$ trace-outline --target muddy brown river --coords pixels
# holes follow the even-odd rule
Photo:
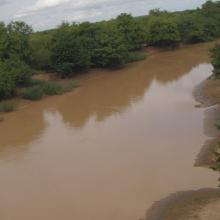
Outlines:
[[[19,110],[6,116],[4,121],[0,123],[0,220],[137,220],[144,217],[147,210],[155,202],[177,191],[194,190],[206,187],[216,187],[218,183],[218,174],[206,168],[194,167],[194,163],[203,143],[207,139],[203,131],[204,108],[195,108],[196,103],[193,97],[192,92],[196,85],[209,76],[212,70],[208,54],[211,44],[200,44],[176,50],[154,53],[144,61],[128,65],[126,68],[114,71],[95,71],[80,77],[81,83],[80,88],[71,93],[42,100],[38,102],[26,104]]]

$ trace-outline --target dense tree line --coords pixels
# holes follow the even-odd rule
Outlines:
[[[140,17],[133,17],[128,14],[121,14],[117,18],[107,21],[92,23],[86,22],[78,24],[76,23],[62,23],[57,29],[46,31],[33,33],[32,28],[23,22],[12,22],[7,25],[0,23],[0,99],[6,98],[12,96],[15,92],[15,88],[28,85],[34,70],[52,71],[56,73],[61,77],[68,77],[85,70],[96,67],[103,68],[113,68],[120,67],[129,62],[141,59],[144,57],[136,52],[145,46],[175,47],[182,43],[192,43],[205,42],[220,37],[220,1],[207,1],[201,8],[179,12],[169,12],[156,9],[150,11],[149,15]],[[217,61],[213,61],[217,67]]]

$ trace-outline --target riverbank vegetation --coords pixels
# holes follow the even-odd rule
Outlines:
[[[219,88],[220,82],[219,84],[220,74],[220,44],[216,44],[214,48],[211,50],[211,54],[213,69],[214,80],[217,82],[217,86],[215,89],[214,97],[215,99],[218,97],[215,97],[216,96],[220,97],[219,96],[219,92],[217,89]],[[215,155],[215,160],[213,165],[212,168],[216,171],[220,172],[220,142],[218,141],[217,141],[218,143],[216,147],[215,148],[214,157]],[[219,118],[215,123],[215,127],[219,130],[220,130],[220,123]],[[219,102],[216,103],[219,104]],[[220,182],[220,177],[219,180]],[[216,95],[217,93],[218,95]],[[219,186],[220,188],[220,185]]]
[[[215,76],[219,78],[220,76],[220,44],[217,44],[211,51],[212,60],[212,64],[214,69],[213,71]]]
[[[42,83],[37,85],[33,84],[32,76],[38,71],[54,73],[58,77],[62,78],[71,77],[88,70],[91,68],[117,68],[121,67],[127,63],[144,59],[146,55],[140,52],[142,48],[147,46],[168,47],[177,47],[180,43],[189,44],[210,41],[220,37],[220,1],[208,1],[200,8],[178,12],[174,12],[162,11],[158,9],[151,10],[148,16],[134,17],[129,14],[122,14],[112,20],[93,23],[87,22],[79,23],[68,23],[64,22],[55,29],[41,32],[34,32],[30,26],[23,22],[12,22],[8,24],[0,23],[0,100],[10,98],[19,94],[18,90],[22,90],[21,96],[25,98],[37,100],[46,95],[59,94],[70,90],[71,86],[66,86],[70,89],[64,88],[57,84],[46,84]]]

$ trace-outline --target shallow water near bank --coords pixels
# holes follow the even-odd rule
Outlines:
[[[208,43],[187,47],[173,51],[161,52],[153,54],[145,61],[131,64],[124,69],[113,71],[95,71],[80,77],[81,87],[74,92],[60,96],[47,98],[39,102],[28,104],[16,112],[6,115],[4,121],[0,123],[0,220],[74,220],[137,220],[144,217],[147,209],[155,202],[177,191],[194,190],[207,187],[216,187],[218,183],[218,174],[206,168],[194,167],[195,160],[206,138],[203,131],[204,108],[195,108],[196,103],[192,94],[194,87],[208,77],[212,71],[208,51],[212,44]]]

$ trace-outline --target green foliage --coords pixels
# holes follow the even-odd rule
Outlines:
[[[51,59],[51,48],[52,34],[48,33],[34,33],[36,34],[32,34],[30,38],[31,57],[31,66],[36,69],[41,70],[48,70],[52,68]]]
[[[44,94],[44,93],[43,89],[39,86],[35,86],[30,88],[25,89],[22,95],[22,96],[24,99],[36,101],[42,99],[42,98]]]
[[[64,87],[61,85],[57,83],[51,82],[45,82],[43,86],[42,86],[44,94],[46,95],[50,95],[49,96],[62,94],[64,91]]]
[[[5,102],[0,102],[0,112],[11,112],[15,110],[16,108],[16,104],[14,102],[4,101]]]
[[[124,44],[128,50],[135,50],[140,49],[143,45],[145,41],[145,33],[143,28],[131,15],[127,14],[122,14],[118,16],[116,20],[119,33],[121,34],[123,38]]]
[[[102,67],[113,68],[122,66],[125,64],[127,55],[128,54],[128,50],[125,45],[123,41],[123,39],[118,30],[114,24],[104,25],[97,34],[96,37],[97,45],[92,55],[91,60],[94,65],[98,67]]]
[[[23,22],[19,22],[17,21],[15,22],[11,22],[7,27],[7,48],[6,57],[3,58],[7,58],[6,59],[12,56],[16,56],[20,58],[23,61],[27,63],[30,63],[31,52],[30,49],[29,41],[29,37],[32,32],[32,28],[30,26]]]
[[[93,62],[99,67],[104,67],[113,68],[123,66],[125,63],[125,57],[127,52],[126,48],[122,45],[118,45],[117,48],[115,48],[110,45],[107,46],[102,48],[99,48],[95,49],[95,54],[93,58]]]
[[[79,86],[79,82],[75,80],[70,81],[69,83],[63,84],[64,85],[54,82],[48,82],[40,80],[31,80],[29,86],[32,86],[28,88],[26,88],[23,92],[22,96],[24,99],[33,100],[39,100],[45,95],[51,96],[63,94],[63,93],[72,91],[75,88]]]
[[[168,46],[168,47],[177,45],[180,41],[180,36],[177,25],[175,22],[168,20],[162,20],[157,18],[152,20],[149,26],[148,33],[148,41],[150,45],[160,46],[164,47]]]
[[[166,11],[162,11],[158,8],[156,8],[151,10],[150,9],[149,15],[152,16],[159,16],[169,13]]]
[[[90,65],[90,57],[86,50],[87,49],[83,47],[84,43],[84,39],[78,37],[76,31],[73,29],[75,28],[65,29],[61,27],[56,33],[54,36],[52,44],[52,63],[55,69],[61,76],[62,77],[67,77],[72,76],[76,73],[88,68]]]
[[[214,73],[217,77],[220,76],[220,44],[218,44],[211,50],[212,64],[214,68],[214,72],[213,70]]]
[[[203,42],[207,40],[208,40],[208,36],[205,35],[204,25],[204,21],[199,18],[196,14],[186,14],[188,15],[183,15],[178,22],[178,26],[181,36],[182,41],[186,43],[194,43]]]
[[[29,66],[27,65],[17,57],[11,57],[10,59],[6,60],[5,60],[4,64],[8,73],[11,73],[14,77],[16,85],[17,86],[24,86],[28,85],[33,74],[33,72]]]
[[[8,71],[8,69],[7,65],[4,64],[6,63],[0,62],[0,100],[3,99],[11,97],[14,93],[14,92],[16,85],[15,75],[12,72]]]
[[[127,61],[127,63],[132,62],[140,61],[146,59],[146,57],[147,57],[145,53],[131,52],[128,54]]]
[[[27,84],[31,77],[32,71],[27,65],[30,55],[29,40],[29,36],[33,30],[28,25],[23,22],[12,22],[7,26],[0,22],[0,99],[11,97],[14,93],[16,86],[22,86]]]
[[[220,144],[219,142],[214,153],[215,158],[214,165],[211,166],[211,168],[215,171],[216,171],[220,172]],[[220,182],[220,179],[219,180]],[[220,185],[219,186],[220,188]]]
[[[188,10],[181,12],[171,12],[154,9],[150,11],[148,16],[133,17],[128,14],[121,14],[115,19],[95,23],[85,22],[79,24],[73,23],[62,23],[57,29],[34,33],[31,27],[23,22],[12,22],[7,25],[0,23],[0,99],[4,99],[13,96],[18,86],[29,87],[27,93],[32,94],[40,94],[39,89],[45,94],[50,95],[60,93],[62,89],[69,90],[58,85],[51,84],[47,85],[39,81],[31,80],[32,69],[47,71],[52,71],[62,77],[70,77],[92,67],[111,68],[121,67],[126,63],[144,59],[144,55],[135,52],[144,46],[173,47],[181,43],[195,43],[209,41],[214,39],[220,36],[220,1],[207,1],[202,7],[194,10]],[[212,52],[214,71],[216,75],[220,75],[219,52],[218,45]]]

